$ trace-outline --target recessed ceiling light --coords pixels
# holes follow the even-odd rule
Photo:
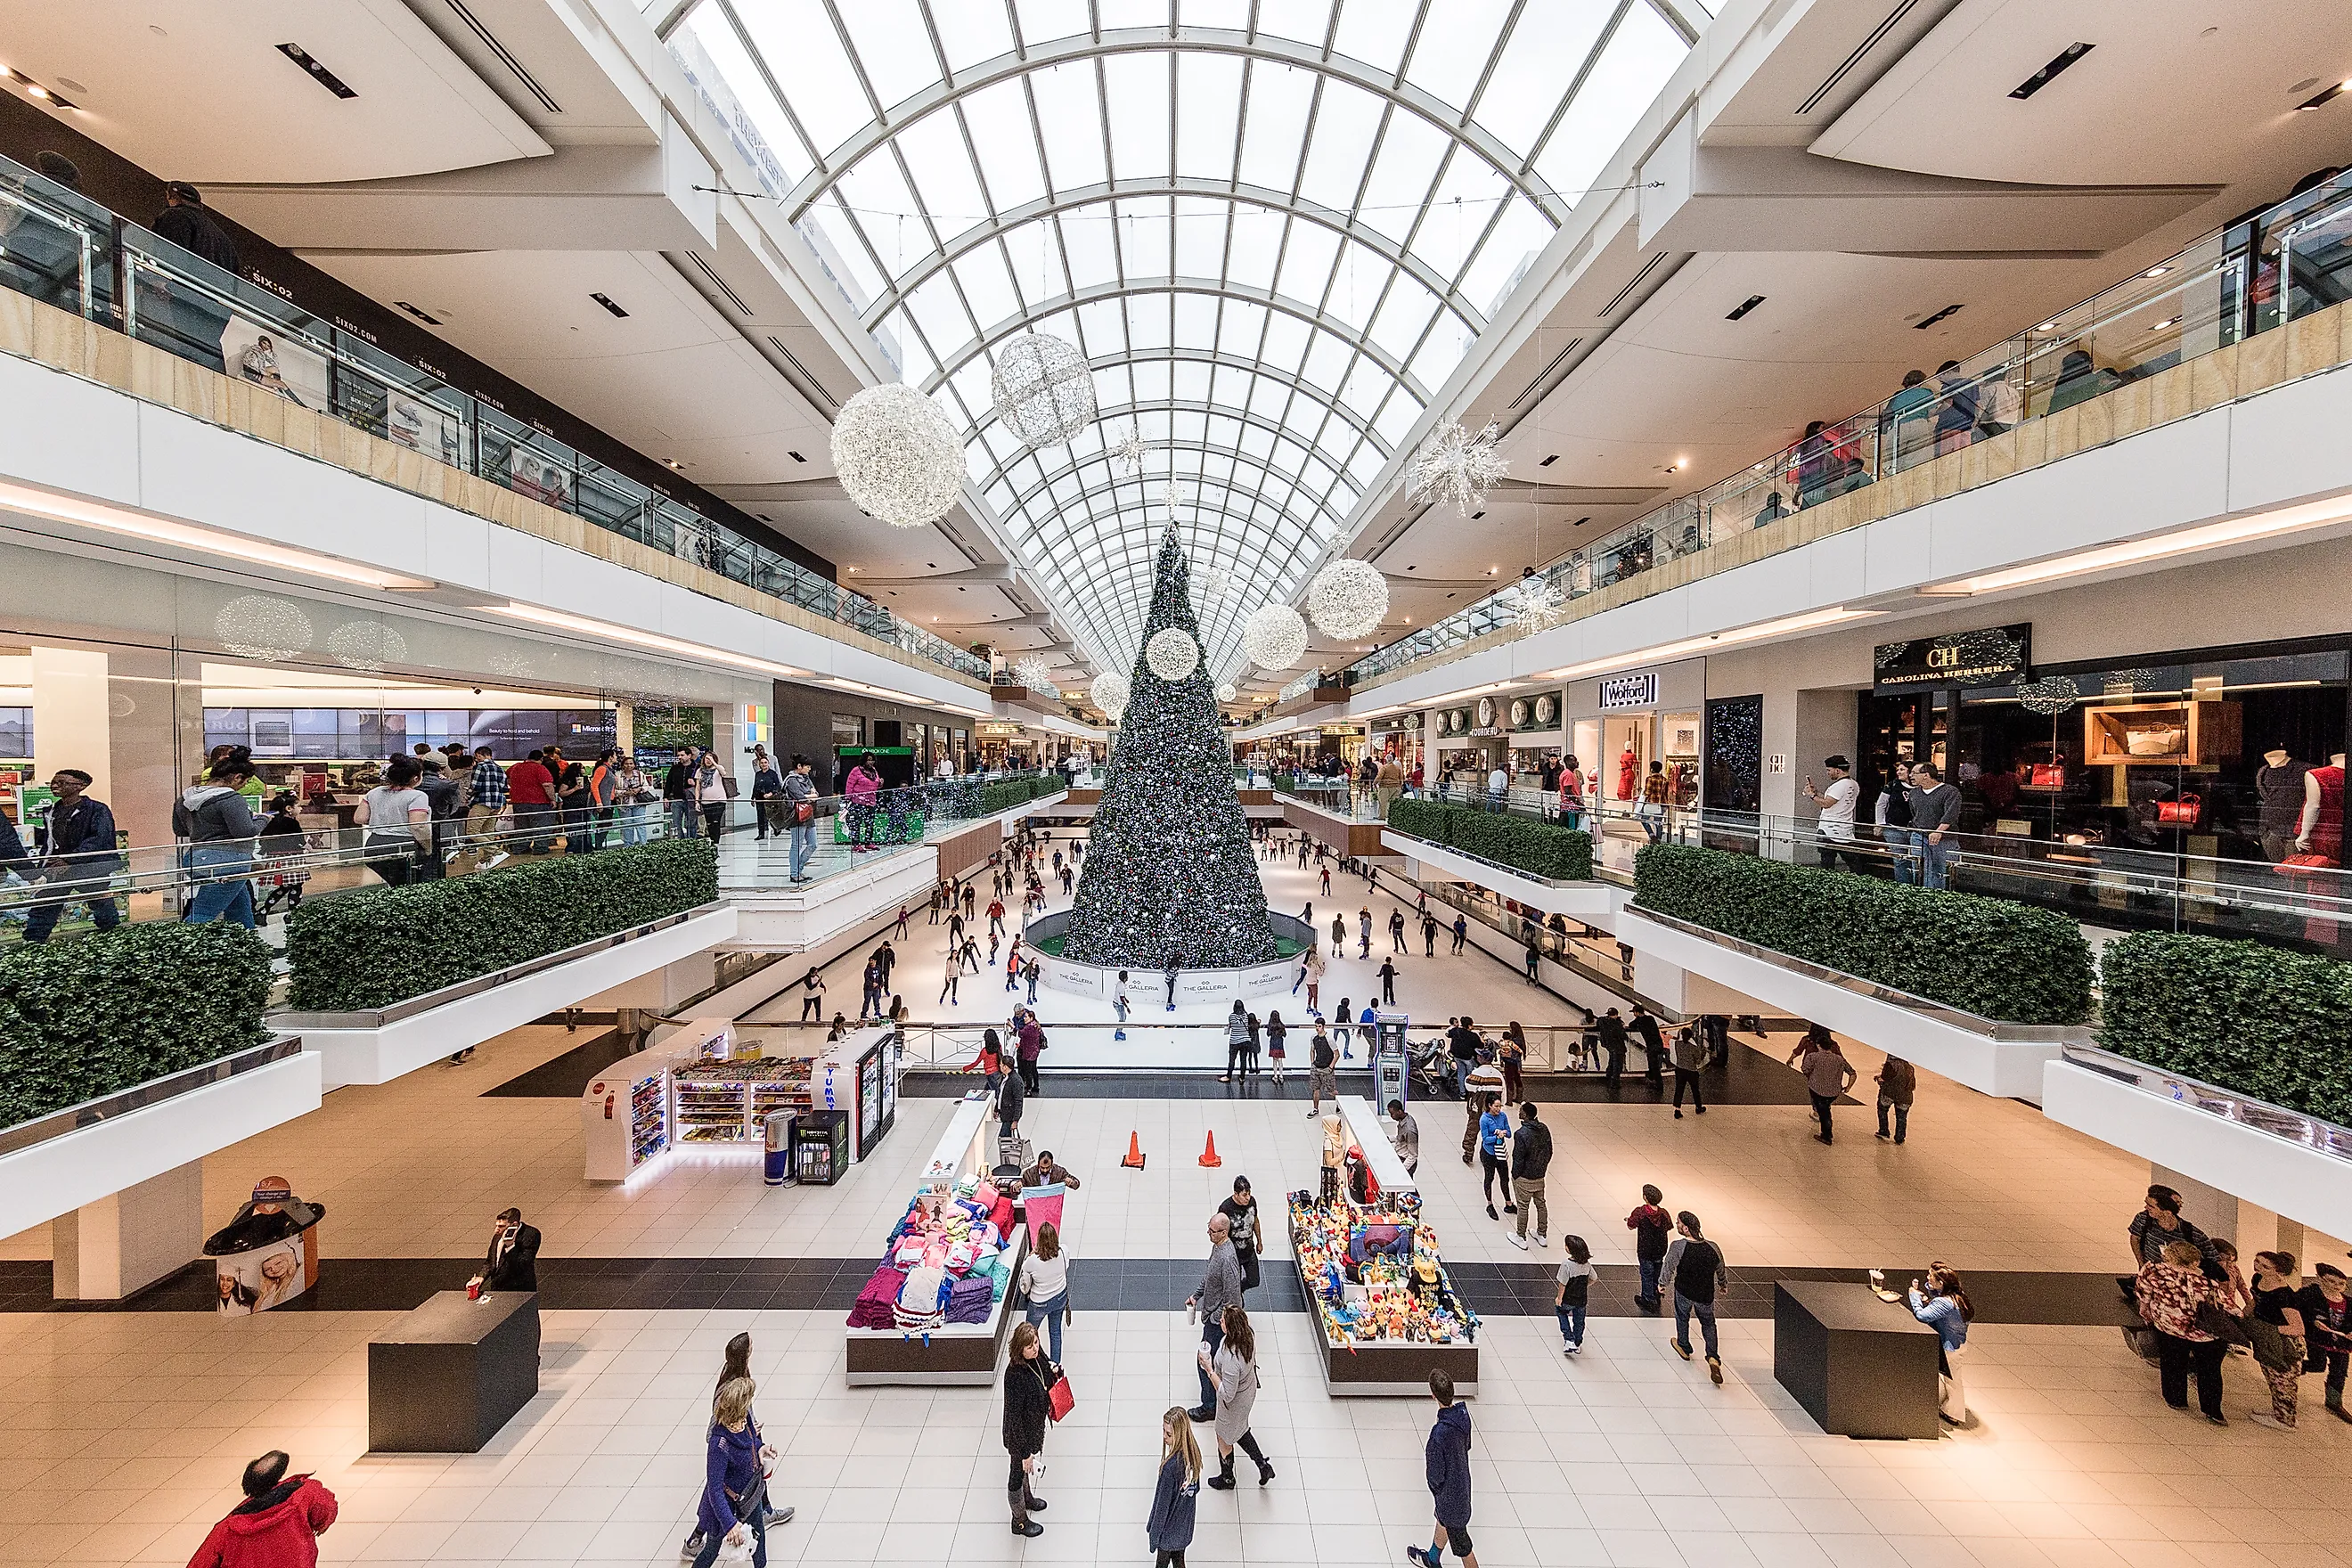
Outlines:
[[[442,324],[441,320],[410,301],[395,300],[394,305],[415,319],[429,326],[436,327]]]
[[[808,461],[803,455],[795,450],[788,450],[787,455],[797,464],[804,464]]]
[[[2159,265],[2150,268],[2141,275],[2146,279],[2154,279],[2167,274],[2171,268],[2169,265]]]
[[[2095,46],[2090,43],[2078,41],[2071,44],[2040,69],[2028,78],[2007,95],[2012,99],[2021,100],[2030,99],[2090,52]]]
[[[631,314],[605,293],[599,291],[592,291],[590,298],[615,318],[625,319]]]
[[[1559,454],[1552,454],[1543,458],[1537,466],[1540,467],[1549,467],[1559,459]]]
[[[2352,79],[2330,86],[2311,99],[2296,106],[2299,111],[2312,111],[2323,107],[2352,88]]]
[[[311,79],[340,100],[348,100],[357,97],[356,91],[346,84],[299,44],[289,42],[276,46],[278,51],[302,68]]]
[[[1925,330],[1947,319],[1964,307],[1958,303],[1952,303],[1914,323],[1915,330]]]
[[[1748,297],[1727,314],[1725,319],[1730,321],[1738,321],[1767,300],[1765,296],[1759,294]]]

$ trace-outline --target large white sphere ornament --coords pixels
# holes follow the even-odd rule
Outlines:
[[[1370,562],[1343,557],[1326,565],[1310,583],[1307,607],[1316,626],[1327,636],[1342,640],[1364,637],[1377,629],[1388,608],[1390,596],[1384,577]]]
[[[844,405],[831,432],[831,455],[843,488],[858,509],[891,526],[915,529],[940,520],[961,500],[965,472],[961,443],[952,425],[928,397],[913,386],[893,382],[860,391]]]
[[[1255,665],[1263,669],[1278,670],[1295,666],[1305,654],[1307,639],[1306,625],[1297,612],[1281,605],[1268,605],[1255,612],[1243,625],[1242,648]]]
[[[992,362],[992,401],[998,417],[1013,434],[1033,448],[1066,443],[1084,430],[1096,417],[1097,405],[1091,373],[1084,357],[1073,346],[1055,338],[1031,332],[1013,336],[1000,346]]]
[[[1181,682],[1190,677],[1198,667],[1199,649],[1192,636],[1181,627],[1171,626],[1155,633],[1147,642],[1144,651],[1145,662],[1154,675],[1170,683]]]
[[[1114,671],[1108,671],[1097,676],[1091,686],[1091,694],[1096,705],[1107,714],[1123,712],[1131,696],[1129,680]]]
[[[1232,703],[1237,700],[1238,695],[1237,688],[1230,681],[1219,685],[1215,690],[1216,699],[1221,703]]]

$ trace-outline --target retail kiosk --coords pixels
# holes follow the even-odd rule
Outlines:
[[[1475,1396],[1477,1390],[1477,1316],[1457,1292],[1442,1262],[1433,1231],[1421,1221],[1421,1194],[1388,1140],[1383,1121],[1361,1096],[1342,1096],[1338,1102],[1344,1130],[1380,1192],[1370,1204],[1357,1204],[1345,1193],[1329,1206],[1307,1201],[1314,1194],[1292,1194],[1288,1206],[1291,1246],[1324,1347],[1318,1362],[1330,1395],[1427,1397],[1429,1373],[1441,1367],[1451,1375],[1458,1396]]]
[[[983,1321],[949,1323],[921,1331],[892,1327],[846,1327],[846,1383],[851,1386],[890,1384],[919,1386],[988,1385],[993,1383],[1012,1325],[1021,1312],[1015,1300],[1020,1269],[1027,1251],[1026,1227],[1016,1224],[1005,1236],[996,1262],[1004,1277]],[[909,1201],[948,1197],[968,1184],[984,1180],[994,1163],[993,1111],[983,1094],[976,1092],[957,1106],[940,1142],[916,1180]],[[876,1278],[889,1267],[886,1258]]]

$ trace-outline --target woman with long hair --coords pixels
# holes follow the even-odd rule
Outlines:
[[[1041,1323],[1048,1324],[1049,1361],[1060,1362],[1063,1325],[1068,1306],[1067,1259],[1063,1255],[1057,1226],[1045,1222],[1036,1226],[1034,1247],[1023,1262],[1020,1275],[1021,1297],[1026,1303],[1026,1322],[1033,1328]]]
[[[766,1568],[765,1468],[774,1463],[775,1450],[763,1443],[751,1410],[756,1385],[749,1376],[723,1382],[717,1394],[709,1431],[706,1483],[697,1518],[703,1542],[693,1559],[694,1568],[709,1568],[725,1540],[740,1541],[747,1531],[751,1542],[753,1568]]]
[[[1031,1489],[1031,1476],[1041,1454],[1051,1411],[1050,1391],[1055,1370],[1042,1352],[1035,1325],[1025,1321],[1013,1327],[1004,1380],[1002,1438],[1010,1460],[1007,1488],[1013,1534],[1035,1538],[1044,1531],[1029,1515],[1045,1508]]]
[[[1147,1522],[1148,1545],[1155,1552],[1155,1568],[1185,1568],[1184,1553],[1194,1534],[1197,1493],[1204,1463],[1184,1406],[1169,1408],[1162,1417],[1162,1454],[1154,1497]]]
[[[1967,1410],[1964,1383],[1958,1363],[1967,1347],[1969,1327],[1976,1315],[1958,1272],[1939,1260],[1930,1264],[1924,1284],[1915,1278],[1906,1297],[1916,1319],[1935,1330],[1939,1337],[1938,1369],[1941,1380],[1940,1417],[1955,1426],[1966,1424]]]
[[[1223,1310],[1223,1339],[1213,1357],[1204,1343],[1198,1355],[1214,1393],[1214,1430],[1220,1457],[1220,1473],[1207,1483],[1213,1489],[1229,1490],[1235,1488],[1234,1451],[1237,1446],[1257,1465],[1261,1488],[1272,1480],[1276,1473],[1249,1429],[1249,1419],[1260,1385],[1255,1357],[1255,1333],[1245,1309],[1236,1304]]]

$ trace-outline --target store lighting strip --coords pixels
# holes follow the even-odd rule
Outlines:
[[[728,650],[564,612],[512,602],[498,607],[499,612],[543,626],[617,641],[655,651],[670,653],[689,658],[718,663],[776,677],[800,679],[808,677],[811,672]]]
[[[2338,499],[2294,506],[2143,539],[2088,550],[2039,563],[1994,572],[1917,589],[1922,596],[1969,596],[2148,563],[2351,521],[2352,504]]]
[[[1549,681],[1606,673],[1629,667],[1717,650],[1732,646],[1872,618],[1884,612],[1866,610],[1852,610],[1843,606],[1786,617],[1742,628],[1679,640],[1546,671],[1536,679]]]
[[[222,531],[161,518],[117,506],[62,495],[11,482],[0,481],[0,507],[56,521],[341,583],[386,591],[423,591],[439,586],[436,582],[358,564],[307,550],[268,542]]]

